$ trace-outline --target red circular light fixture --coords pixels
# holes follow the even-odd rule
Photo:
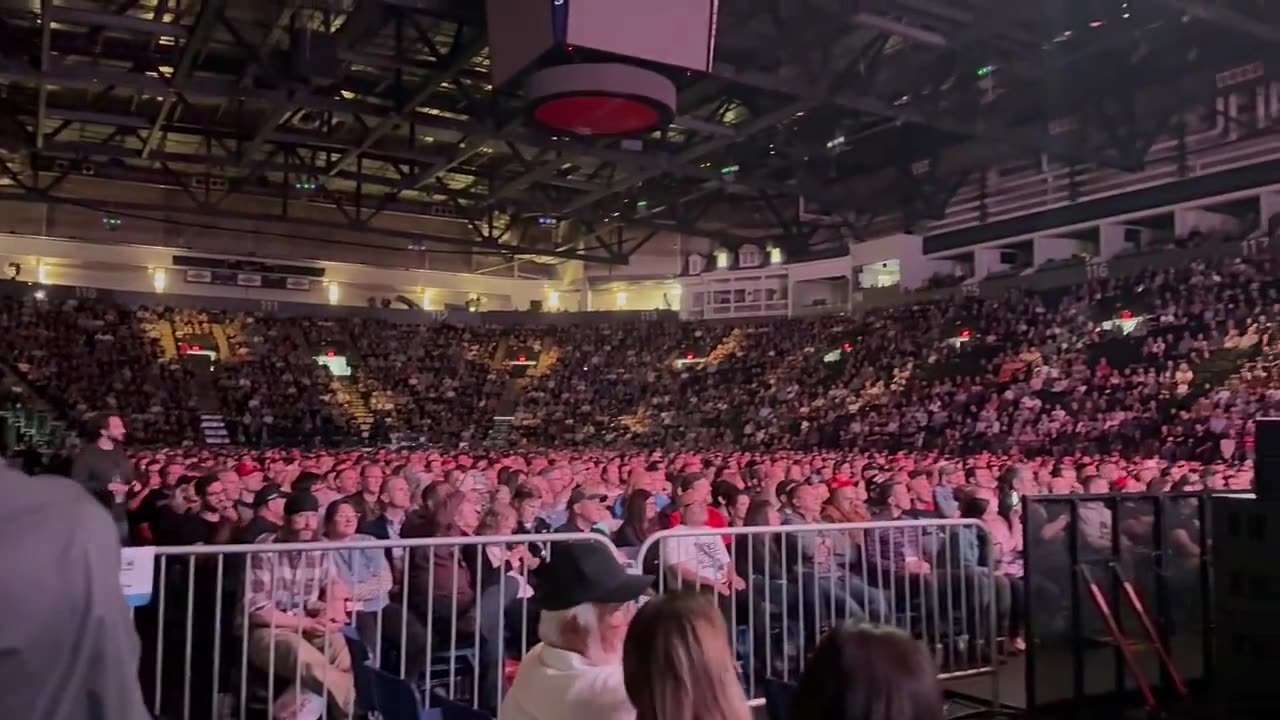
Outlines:
[[[191,352],[201,352],[203,348],[199,345],[193,345],[189,348]]]
[[[527,356],[523,355],[520,355],[517,357],[517,361],[522,363],[527,361]]]
[[[660,125],[661,116],[656,109],[642,100],[604,95],[580,95],[561,97],[547,101],[535,108],[532,116],[536,122],[553,130],[584,136],[628,135],[646,132]]]
[[[598,137],[642,135],[669,124],[675,116],[676,94],[674,83],[662,74],[638,67],[617,63],[581,63],[548,67],[531,74],[525,87],[529,116],[533,122],[553,134]]]
[[[1120,319],[1124,320],[1128,320],[1133,318],[1134,316],[1133,312],[1129,310],[1122,310],[1119,314]]]
[[[842,349],[846,352],[847,352],[851,351],[853,347],[851,343],[847,342],[843,344]]]
[[[695,354],[690,352],[691,353],[686,353],[686,360],[694,360],[695,358]]]
[[[960,337],[964,338],[968,338],[972,336],[972,331],[968,329],[963,329],[960,334]]]
[[[330,350],[326,352],[326,357],[331,358],[332,358],[336,357],[336,353],[334,350]]]

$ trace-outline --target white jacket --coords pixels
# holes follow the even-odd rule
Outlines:
[[[635,720],[635,712],[626,694],[621,665],[600,666],[592,664],[582,655],[543,644],[539,644],[530,650],[523,659],[511,689],[504,699],[497,720]]]

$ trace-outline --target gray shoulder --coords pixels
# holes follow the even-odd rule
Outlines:
[[[0,496],[5,498],[4,507],[27,513],[38,512],[44,508],[56,508],[62,515],[79,515],[98,509],[105,513],[100,504],[79,484],[65,477],[50,475],[29,476],[18,471],[7,468],[0,468]]]

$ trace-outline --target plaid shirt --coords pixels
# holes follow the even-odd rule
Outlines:
[[[271,606],[280,612],[295,613],[305,612],[306,603],[319,602],[330,583],[338,579],[333,571],[330,553],[323,551],[297,551],[293,552],[262,552],[251,555],[248,594],[246,598],[247,612],[251,614]]]

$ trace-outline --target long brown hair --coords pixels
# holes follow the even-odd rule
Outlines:
[[[466,493],[455,490],[442,498],[434,507],[429,510],[428,518],[432,537],[446,537],[463,535],[462,530],[457,526],[456,519],[463,504],[468,499]]]
[[[829,631],[820,641],[795,690],[788,717],[806,720],[944,720],[943,700],[934,665],[921,643],[901,631],[890,627],[846,624]]]
[[[624,642],[623,663],[625,687],[639,720],[748,720],[751,716],[739,679],[725,624],[717,607],[704,595],[693,591],[659,596],[642,607],[631,623]]]

